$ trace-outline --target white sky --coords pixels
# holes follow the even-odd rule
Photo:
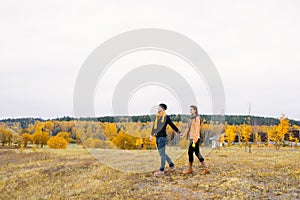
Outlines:
[[[209,55],[218,69],[224,85],[226,97],[226,114],[247,114],[249,102],[252,107],[251,114],[256,115],[279,117],[284,112],[288,117],[300,120],[300,55],[300,12],[300,1],[267,0],[263,1],[221,0],[199,1],[178,1],[170,0],[158,1],[154,0],[150,1],[98,1],[53,1],[30,0],[24,1],[6,1],[0,0],[0,118],[17,117],[40,117],[49,118],[66,115],[73,116],[73,90],[77,75],[83,62],[96,47],[109,38],[120,33],[134,29],[149,27],[169,29],[182,33],[197,42]],[[178,112],[178,105],[172,96],[165,91],[166,95],[162,98],[152,95],[146,98],[144,94],[155,94],[155,91],[163,89],[145,87],[143,91],[139,91],[135,94],[129,107],[132,114],[146,114],[151,110],[150,106],[157,102],[163,101],[168,102],[170,106],[169,113]],[[96,106],[98,115],[110,115],[109,110],[103,110],[97,107],[107,107],[100,94],[95,96]],[[200,112],[209,114],[210,108],[207,93],[203,92],[198,98],[203,101]],[[139,64],[151,62],[144,60],[142,55],[119,62],[129,65],[137,59]],[[157,64],[167,59],[162,55],[154,55],[150,53]],[[119,80],[112,73],[106,77],[115,82]],[[114,67],[118,70],[117,63]],[[107,90],[113,91],[113,87]]]

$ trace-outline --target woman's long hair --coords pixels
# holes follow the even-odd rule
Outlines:
[[[200,115],[198,114],[198,110],[197,106],[193,105],[189,106],[194,109],[196,112],[195,111],[196,116]]]
[[[196,112],[195,111],[196,116],[199,116],[200,117],[198,113],[198,109],[197,106],[193,105],[189,106],[194,109]],[[204,120],[200,118],[200,127],[202,128],[203,121]]]

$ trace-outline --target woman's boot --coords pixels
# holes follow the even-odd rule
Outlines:
[[[182,173],[184,174],[189,174],[193,173],[192,166],[192,162],[189,162],[189,166],[187,170]]]
[[[204,167],[204,169],[201,173],[201,175],[206,175],[204,174],[210,173],[210,171],[207,166],[205,162],[206,161],[201,162],[201,163]]]

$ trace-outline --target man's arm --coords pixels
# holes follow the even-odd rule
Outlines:
[[[187,136],[188,129],[186,129],[182,135],[181,133],[181,137],[184,138]]]
[[[169,116],[167,116],[167,124],[171,126],[172,129],[176,132],[180,134],[180,132],[178,128],[174,125]]]
[[[153,125],[150,135],[149,139],[151,143],[152,142],[152,138],[154,134],[154,126]]]
[[[156,130],[154,128],[154,124],[153,124],[150,136],[153,136],[155,134]]]

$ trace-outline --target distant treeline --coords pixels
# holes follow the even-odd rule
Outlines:
[[[156,115],[141,115],[139,116],[114,116],[92,117],[87,117],[77,118],[66,116],[53,119],[31,118],[12,118],[4,119],[0,120],[0,122],[4,122],[8,124],[10,123],[19,122],[21,127],[24,128],[28,127],[30,124],[34,124],[37,121],[41,121],[41,122],[49,120],[66,121],[82,121],[117,122],[146,122],[153,121]],[[258,125],[279,125],[279,119],[270,117],[253,116],[241,115],[227,115],[223,116],[219,115],[199,115],[204,121],[204,123],[208,123],[212,122],[217,124],[226,122],[229,125],[239,125],[243,124]],[[181,115],[169,114],[170,118],[174,121],[178,121],[187,122],[189,115]],[[296,125],[300,126],[300,121],[290,119],[290,125]]]

